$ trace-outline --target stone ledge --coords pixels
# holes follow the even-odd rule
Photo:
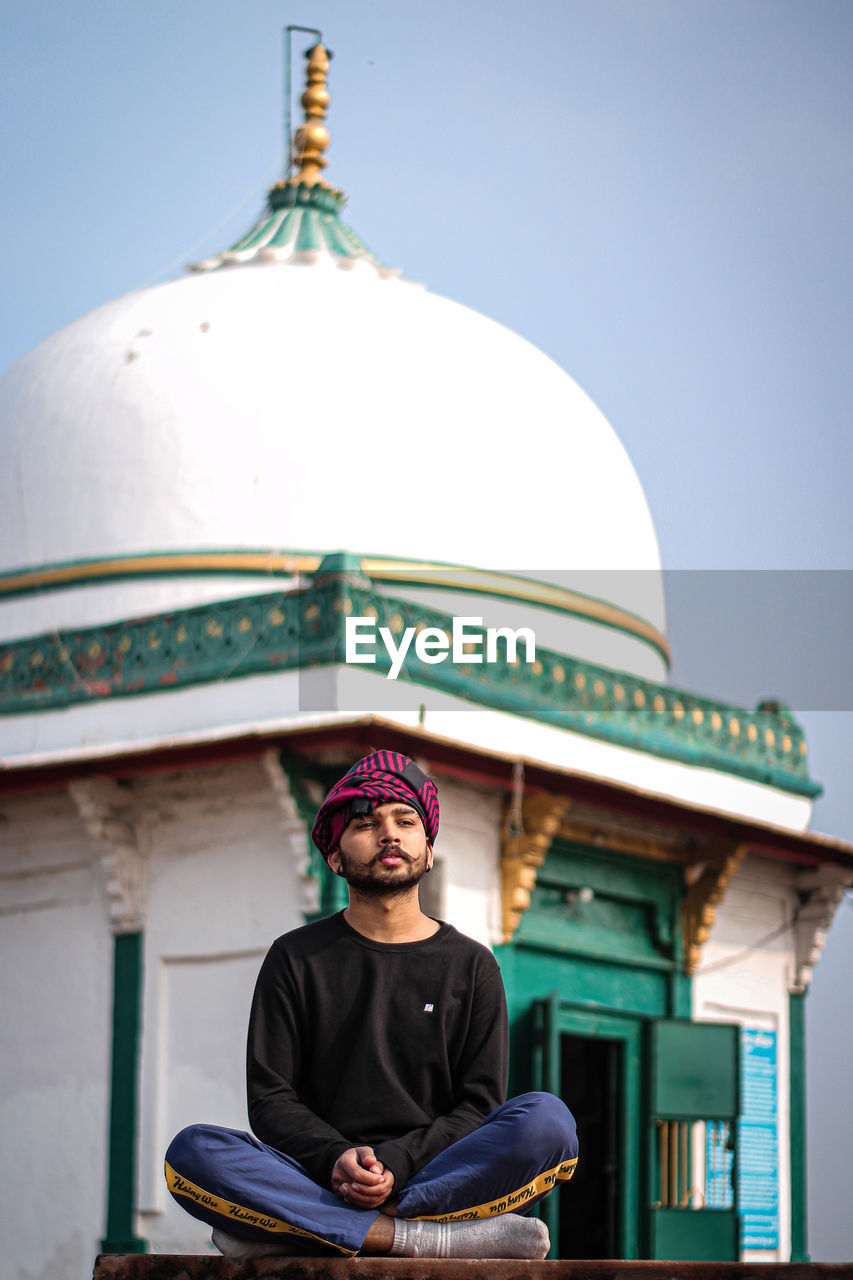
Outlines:
[[[511,1260],[443,1260],[392,1258],[263,1258],[240,1265],[217,1255],[128,1255],[104,1254],[95,1259],[94,1280],[271,1280],[276,1276],[283,1280],[853,1280],[853,1264],[791,1263],[729,1263],[678,1261],[571,1260],[534,1262]]]

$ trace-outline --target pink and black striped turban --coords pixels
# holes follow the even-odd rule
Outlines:
[[[433,843],[439,829],[439,805],[436,786],[411,759],[401,753],[382,750],[365,757],[357,763],[331,788],[317,814],[312,830],[312,840],[326,859],[339,844],[340,838],[353,816],[372,811],[377,805],[394,801],[402,802],[413,807],[422,820],[428,841]]]

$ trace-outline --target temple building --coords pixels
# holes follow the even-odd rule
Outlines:
[[[543,1087],[561,1095],[578,1117],[582,1155],[576,1179],[542,1206],[558,1257],[805,1259],[804,1004],[810,978],[837,905],[853,878],[853,846],[808,830],[815,795],[803,732],[782,701],[747,709],[671,686],[662,571],[652,516],[633,466],[611,425],[567,373],[518,335],[386,266],[343,220],[344,195],[326,182],[327,50],[309,49],[304,125],[294,133],[294,165],[271,190],[264,213],[239,242],[171,281],[112,301],[71,323],[13,364],[0,379],[0,870],[4,956],[4,1185],[14,1231],[4,1250],[13,1275],[83,1280],[97,1251],[208,1252],[207,1232],[169,1199],[162,1155],[174,1132],[196,1120],[245,1128],[244,1036],[254,977],[273,938],[344,903],[308,833],[326,786],[372,747],[409,753],[438,783],[443,818],[424,907],[495,949],[511,1006],[513,1091]]]

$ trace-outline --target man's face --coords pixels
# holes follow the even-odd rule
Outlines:
[[[413,808],[398,800],[378,805],[371,813],[352,818],[342,835],[339,847],[330,854],[329,864],[333,870],[343,875],[351,887],[370,896],[396,894],[416,886],[431,864],[432,854],[421,819]]]

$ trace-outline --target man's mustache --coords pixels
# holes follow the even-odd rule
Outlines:
[[[387,847],[374,857],[371,864],[376,864],[380,862],[387,856],[394,856],[399,858],[406,862],[412,862],[416,859],[408,855],[400,849],[395,847]]]

